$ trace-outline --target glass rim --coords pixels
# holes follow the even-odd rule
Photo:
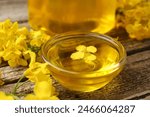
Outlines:
[[[86,37],[84,36],[90,37],[94,37],[98,39],[102,39],[103,40],[110,43],[111,44],[115,47],[117,48],[119,54],[119,59],[118,63],[115,64],[114,67],[110,68],[111,71],[113,71],[108,74],[102,76],[106,76],[110,74],[111,74],[116,71],[122,66],[126,63],[126,56],[127,58],[126,52],[122,44],[118,41],[109,36],[102,34],[101,34],[94,32],[86,33],[88,32],[81,32],[83,33],[79,32],[80,33],[76,32],[77,33],[72,32],[74,33],[65,33],[56,35],[49,40],[45,43],[43,45],[41,49],[42,57],[45,62],[53,68],[65,73],[70,74],[84,74],[86,73],[87,75],[87,72],[78,72],[64,69],[57,66],[56,66],[48,61],[45,55],[44,56],[45,51],[44,53],[44,48],[47,44],[52,43],[54,43],[52,46],[56,44],[54,42],[56,42],[71,38],[80,37]],[[93,72],[88,72],[88,74],[90,74],[94,72],[96,73],[98,71],[91,71]],[[120,56],[120,54],[121,54],[123,55]],[[101,72],[103,72],[102,70]]]

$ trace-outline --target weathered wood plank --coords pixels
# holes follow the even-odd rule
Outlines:
[[[130,39],[128,36],[127,31],[126,33],[125,29],[121,28],[117,29],[114,29],[110,32],[107,34],[113,37],[118,38],[121,43],[122,43],[126,50],[128,54],[129,55],[143,51],[148,50],[150,50],[150,39],[147,39],[140,41],[134,39]]]
[[[8,66],[4,66],[6,67],[1,67],[0,70],[2,73],[1,79],[2,77],[2,79],[5,83],[6,84],[14,83],[15,82],[21,77],[22,77],[24,70],[25,72],[25,67],[22,67],[12,68]]]
[[[27,8],[27,1],[29,0],[0,0],[0,21],[2,21],[9,18],[13,21],[27,22],[28,17]]]
[[[143,99],[147,100],[150,100],[150,96],[146,97]]]
[[[150,99],[150,90],[146,90],[148,91],[143,91],[143,92],[132,95],[126,98],[124,98],[125,100],[130,99],[131,100],[142,99],[146,99],[144,100]]]
[[[22,85],[22,86],[17,89],[16,93],[21,97],[26,95],[27,94],[31,93],[33,90],[34,84],[30,82],[28,82]],[[7,93],[12,93],[13,89],[15,85],[16,84],[6,84],[8,85],[0,86],[0,91],[3,91]]]

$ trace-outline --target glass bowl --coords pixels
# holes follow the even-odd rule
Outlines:
[[[61,84],[65,87],[71,90],[84,92],[88,92],[96,90],[106,85],[107,84],[120,73],[126,61],[126,53],[124,48],[121,43],[114,39],[108,36],[99,34],[97,33],[69,33],[65,34],[61,34],[54,37],[43,45],[41,50],[42,52],[42,56],[45,62],[49,63],[49,69],[54,78]]]

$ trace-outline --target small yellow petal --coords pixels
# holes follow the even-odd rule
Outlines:
[[[34,74],[36,78],[37,77],[36,81],[37,80],[36,82],[43,82],[41,81],[51,82],[50,75],[47,75],[43,73],[42,68],[41,71],[37,72],[37,75],[36,73]],[[46,69],[45,68],[45,70],[46,70]]]
[[[60,99],[56,96],[53,96],[49,97],[49,100],[58,100]]]
[[[20,35],[27,35],[29,33],[27,28],[25,27],[21,27],[23,28],[19,28],[17,31],[17,34]]]
[[[13,59],[12,59],[8,61],[9,66],[12,67],[17,67],[18,66],[17,62]]]
[[[24,55],[27,57],[31,56],[30,57],[30,62],[29,66],[33,66],[31,65],[34,64],[36,60],[36,54],[30,50],[26,51],[25,50]],[[29,55],[30,56],[27,55],[28,53]]]
[[[22,66],[27,66],[28,64],[26,60],[20,58],[18,64]]]
[[[5,20],[3,23],[2,21],[3,26],[1,27],[5,28],[3,27],[7,28],[10,28],[12,24],[13,23],[9,20],[11,19],[9,19]]]
[[[44,30],[40,30],[36,31],[31,30],[30,33],[30,39],[31,37],[30,45],[33,46],[39,47],[44,43],[50,39],[50,36],[45,33]]]
[[[80,45],[76,47],[77,52],[78,51],[85,52],[86,50],[86,46],[84,45]]]
[[[10,95],[6,95],[4,92],[0,91],[0,100],[13,100],[14,98]]]
[[[25,60],[29,60],[30,59],[30,55],[25,51],[24,53],[23,51],[23,56]]]
[[[34,82],[45,81],[49,81],[50,79],[50,75],[49,77],[50,73],[50,72],[48,68],[47,67],[47,63],[40,63],[36,62],[32,64],[31,64],[28,69],[24,72],[24,76],[28,78],[29,78],[30,81]]]
[[[43,42],[41,41],[43,40],[35,39],[33,40],[31,40],[30,43],[32,46],[40,47]]]
[[[87,57],[86,55],[84,59],[88,61],[92,61],[96,60],[96,56],[92,54],[88,54]]]
[[[18,23],[16,22],[14,22],[11,27],[10,29],[14,32],[17,32],[18,28]]]
[[[26,50],[27,46],[26,41],[25,42],[26,36],[24,35],[20,35],[16,40],[15,44],[17,45],[15,46],[19,46],[21,48],[25,48]]]
[[[52,85],[48,82],[44,81],[40,82],[38,82],[35,84],[34,91],[35,95],[40,98],[43,99],[51,96],[52,93],[51,90]]]
[[[23,99],[28,100],[37,100],[38,99],[35,95],[31,94],[29,94]]]
[[[93,53],[97,52],[97,48],[93,46],[88,46],[87,48],[87,52],[89,52]]]
[[[76,52],[71,54],[71,58],[74,60],[83,59],[84,57],[84,52]]]

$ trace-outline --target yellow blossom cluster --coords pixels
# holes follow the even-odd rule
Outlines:
[[[23,59],[23,54],[27,48],[26,39],[27,39],[26,35],[28,34],[28,30],[25,28],[20,28],[19,30],[18,25],[18,23],[17,22],[13,23],[9,20],[4,21],[6,22],[0,22],[0,36],[1,34],[0,39],[0,58],[2,63],[2,58],[4,61],[8,61],[8,64],[12,67],[16,67],[20,65],[22,66],[26,66],[28,65],[27,60]]]
[[[76,50],[78,50],[70,55],[72,56],[70,56],[72,60],[84,60],[85,62],[90,64],[92,61],[96,60],[96,56],[93,54],[97,52],[97,48],[93,46],[89,46],[87,47],[84,45],[80,45],[76,47]]]
[[[43,43],[44,43],[51,38],[42,29],[37,31],[32,30],[30,31],[25,27],[20,28],[17,22],[13,23],[9,20],[9,19],[5,21],[0,23],[0,62],[4,61],[8,61],[9,66],[11,67],[26,66],[30,67],[24,72],[23,76],[29,79],[29,81],[34,82],[35,84],[33,92],[33,94],[28,94],[28,95],[24,97],[24,99],[31,100],[42,100],[57,99],[54,87],[52,85],[52,80],[50,77],[50,73],[47,67],[47,63],[41,63],[37,61],[39,51]],[[15,95],[14,94],[10,94],[8,95],[3,92],[0,92],[0,99],[4,99],[8,100],[9,99],[15,99]]]
[[[149,13],[150,9],[150,1],[148,0],[122,0],[124,5],[122,5],[123,7],[123,11],[124,17],[122,17],[122,21],[124,22],[124,25],[123,25],[126,30],[131,38],[139,40],[147,39],[150,38],[150,11]]]
[[[6,22],[0,22],[0,57],[0,62],[2,62],[2,60],[7,61],[8,61],[8,64],[12,67],[16,67],[21,65],[22,66],[27,66],[28,64],[27,60],[31,58],[27,57],[28,56],[26,51],[30,49],[34,51],[33,48],[40,48],[40,46],[50,38],[49,36],[45,34],[43,30],[35,31],[31,30],[30,33],[26,27],[19,28],[18,24],[17,22],[13,23],[9,20],[4,21]]]

